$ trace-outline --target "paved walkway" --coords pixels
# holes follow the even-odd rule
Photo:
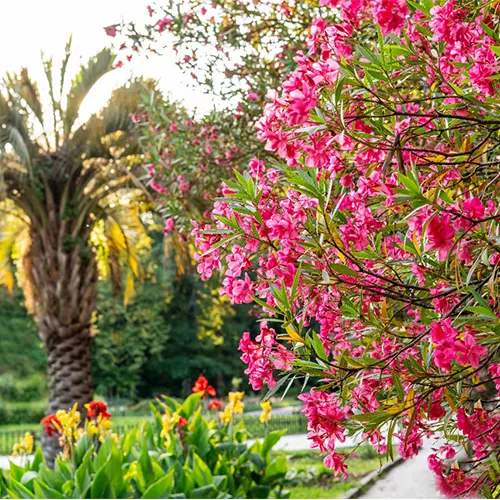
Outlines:
[[[285,416],[299,414],[302,408],[302,405],[292,405],[290,406],[274,408],[272,410],[272,416]],[[261,414],[263,410],[253,410],[244,413],[245,416],[257,416]]]
[[[2,456],[0,454],[0,469],[7,469],[11,466],[9,466],[9,461],[13,462],[18,465],[22,464],[23,457]],[[28,458],[30,459],[33,457],[31,456]]]
[[[377,480],[371,488],[360,498],[375,499],[436,499],[445,498],[440,494],[435,485],[434,474],[428,469],[427,462],[428,455],[432,453],[431,446],[436,441],[426,440],[417,457],[407,460],[396,466],[388,472],[386,476]]]
[[[310,442],[307,438],[307,434],[296,434],[294,435],[286,435],[281,438],[278,442],[273,449],[278,450],[291,451],[295,451],[306,450],[310,449]],[[352,447],[360,442],[355,439],[347,437],[345,442],[342,443],[342,447]],[[247,441],[250,446],[256,440],[252,439]],[[259,439],[262,441],[262,438]]]

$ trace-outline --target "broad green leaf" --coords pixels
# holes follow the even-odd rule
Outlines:
[[[193,464],[192,473],[195,484],[199,486],[199,487],[208,485],[213,483],[213,477],[209,467],[198,454],[194,453],[193,456]]]
[[[265,458],[270,451],[275,446],[282,436],[286,434],[286,430],[278,430],[269,432],[263,442],[261,452],[261,456]]]
[[[168,498],[174,486],[174,479],[175,469],[172,468],[166,475],[159,479],[146,489],[141,498],[146,499],[155,499]]]

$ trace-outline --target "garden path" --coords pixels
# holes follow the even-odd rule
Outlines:
[[[396,466],[392,469],[382,478],[376,481],[370,489],[363,495],[359,498],[368,499],[436,499],[445,498],[439,492],[436,487],[433,473],[428,469],[427,462],[428,455],[432,453],[431,447],[436,442],[429,439],[424,441],[424,445],[416,457],[407,460]]]
[[[8,469],[9,467],[9,461],[11,461],[18,465],[22,463],[23,458],[21,457],[4,456],[0,456],[0,469]],[[29,458],[31,459],[31,455]]]
[[[277,415],[285,416],[300,413],[302,406],[298,405],[290,405],[292,406],[273,408],[272,411],[272,415],[276,416]],[[245,412],[245,416],[259,416],[262,412],[262,410],[254,410]]]

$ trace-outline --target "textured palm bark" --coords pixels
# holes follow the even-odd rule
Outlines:
[[[70,409],[76,401],[82,414],[84,405],[92,399],[91,361],[91,343],[90,326],[97,296],[97,271],[95,257],[88,245],[88,234],[82,234],[78,238],[64,230],[64,225],[53,224],[50,229],[30,232],[32,241],[30,256],[33,287],[35,292],[35,307],[37,314],[38,333],[46,346],[48,361],[49,391],[49,403],[46,414],[52,414],[61,409]],[[43,432],[42,439],[42,447],[47,464],[52,467],[59,448],[58,438],[51,439]]]
[[[51,336],[47,345],[49,386],[49,403],[46,414],[52,414],[61,409],[70,409],[76,402],[84,418],[84,405],[92,399],[91,356],[91,341],[89,328],[86,328],[62,340],[57,334]],[[43,432],[42,439],[42,446],[46,462],[51,468],[54,464],[54,459],[60,449],[57,437],[51,438]]]

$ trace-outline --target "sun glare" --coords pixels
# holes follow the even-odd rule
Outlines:
[[[2,51],[0,58],[0,77],[7,72],[18,72],[23,67],[27,67],[31,77],[39,83],[43,101],[47,90],[41,60],[41,51],[48,58],[53,56],[55,72],[59,69],[65,45],[71,35],[73,36],[72,55],[68,67],[66,85],[70,84],[72,78],[81,64],[104,47],[112,45],[113,40],[106,35],[103,28],[107,25],[119,22],[123,19],[147,22],[147,0],[124,1],[120,0],[87,0],[84,7],[75,11],[67,0],[48,0],[41,2],[34,0],[21,0],[17,2],[12,2],[2,8],[3,23],[0,32],[0,41],[4,46],[16,46],[16,51]],[[200,91],[191,86],[189,80],[175,64],[173,54],[147,58],[143,55],[135,54],[133,60],[105,76],[92,90],[86,98],[82,105],[78,122],[83,122],[93,113],[98,112],[107,102],[113,89],[123,84],[132,77],[144,76],[157,79],[161,90],[168,93],[175,99],[183,101],[188,108],[203,114],[212,107],[212,101]],[[19,19],[23,19],[23,29],[19,29]]]

